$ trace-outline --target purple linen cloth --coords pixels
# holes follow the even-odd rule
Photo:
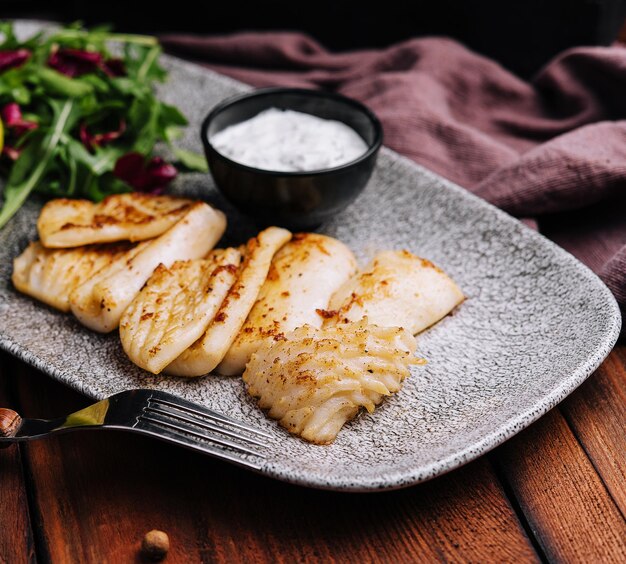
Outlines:
[[[540,230],[597,272],[613,292],[624,312],[626,308],[626,105],[626,49],[620,46],[571,48],[551,61],[530,83],[520,79],[496,63],[446,38],[422,38],[399,43],[386,49],[331,53],[307,36],[295,33],[241,33],[213,38],[169,34],[161,38],[166,50],[257,87],[275,85],[320,88],[342,93],[368,105],[382,120],[387,146],[464,187],[517,217],[537,220]]]

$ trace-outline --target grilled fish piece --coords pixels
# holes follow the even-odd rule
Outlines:
[[[160,264],[140,292],[125,311],[120,321],[120,336],[123,348],[134,363],[151,372],[157,374],[203,335],[236,279],[241,257],[239,250],[230,248],[212,253],[210,258],[175,262],[170,268]]]
[[[265,340],[279,340],[286,333],[305,324],[320,328],[324,320],[317,311],[327,308],[331,297],[356,271],[356,260],[349,248],[339,241],[327,236],[310,233],[294,234],[291,241],[282,247],[274,257],[268,276],[260,291],[258,298],[245,323],[224,359],[217,368],[218,373],[227,375],[241,374],[251,356]]]
[[[211,372],[222,360],[238,334],[253,306],[267,276],[273,256],[291,237],[291,232],[277,227],[269,227],[248,241],[238,279],[231,288],[215,317],[207,329],[206,333],[165,369],[166,373],[179,376],[200,376]]]
[[[114,263],[121,257],[127,256],[136,245],[128,243],[77,247],[72,249],[48,249],[42,246],[40,242],[31,242],[23,253],[14,259],[12,280],[16,289],[49,305],[64,312],[70,312],[69,297],[72,291],[102,269]]]
[[[366,316],[372,324],[382,326],[400,326],[415,334],[419,333],[442,319],[464,300],[464,295],[455,283],[443,271],[427,260],[416,256],[407,251],[385,251],[377,255],[368,267],[355,276],[334,294],[330,302],[325,326],[346,322],[357,321]]]
[[[221,237],[225,229],[226,221],[224,214],[203,203],[198,202],[192,205],[184,216],[171,228],[157,238],[139,244],[134,256],[126,258],[122,257],[99,272],[74,290],[70,296],[71,310],[82,323],[93,330],[106,333],[116,329],[122,314],[160,263],[168,267],[178,260],[196,259],[205,256],[214,246]]]
[[[403,381],[410,373],[410,364],[424,364],[423,360],[414,356],[416,343],[414,338],[407,330],[397,327],[382,327],[371,325],[365,319],[359,322],[319,329],[305,325],[286,335],[283,341],[265,341],[247,364],[243,377],[250,395],[259,398],[259,407],[269,410],[269,416],[278,420],[288,431],[314,443],[327,444],[333,441],[344,424],[355,416],[362,406],[371,413],[384,397],[400,390]]]
[[[159,236],[176,223],[193,204],[193,200],[168,196],[159,196],[137,193],[111,195],[98,204],[87,200],[67,199],[55,199],[50,201],[43,207],[37,222],[37,227],[42,244],[49,248],[66,248],[89,244],[122,241],[141,241]]]

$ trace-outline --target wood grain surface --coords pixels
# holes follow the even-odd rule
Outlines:
[[[190,452],[145,438],[113,432],[94,432],[67,435],[28,445],[24,452],[36,486],[33,495],[45,533],[39,551],[52,562],[104,561],[119,562],[136,558],[142,536],[152,528],[162,529],[170,535],[172,561],[348,561],[356,555],[367,561],[411,560],[415,555],[434,560],[445,556],[457,560],[491,556],[500,560],[535,560],[534,550],[486,459],[418,488],[379,494],[343,494],[310,490],[273,481]],[[25,416],[53,417],[86,406],[86,400],[70,390],[59,390],[59,384],[23,366],[15,371],[20,405]]]
[[[31,531],[30,518],[25,481],[21,461],[20,449],[16,446],[5,448],[0,448],[0,562],[15,563],[35,561],[35,548]],[[12,388],[14,380],[8,376],[12,361],[8,356],[0,354],[0,406],[15,405],[15,399]]]
[[[594,468],[558,410],[553,410],[538,422],[503,446],[501,453],[504,473],[545,554],[550,561],[573,562],[626,562],[626,522]]]
[[[170,536],[171,550],[165,562],[417,562],[421,561],[488,562],[605,562],[626,561],[626,522],[624,518],[625,428],[626,346],[614,351],[597,373],[557,409],[489,455],[438,479],[404,490],[374,494],[345,494],[311,490],[274,481],[208,458],[146,438],[115,432],[83,432],[32,443],[18,451],[16,447],[0,450],[0,561],[85,562],[140,562],[140,540],[149,529],[162,529]],[[0,365],[0,405],[15,408],[24,416],[55,417],[86,406],[90,400],[4,355]]]
[[[607,359],[594,376],[584,383],[576,394],[572,395],[563,403],[562,411],[572,430],[621,512],[622,516],[626,516],[626,347],[619,347]]]

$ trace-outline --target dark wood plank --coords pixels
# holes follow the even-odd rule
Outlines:
[[[26,453],[36,487],[35,498],[43,526],[43,552],[54,562],[96,560],[100,562],[127,561],[135,557],[142,537],[149,529],[160,528],[171,536],[171,562],[217,561],[224,562],[247,560],[251,562],[460,560],[537,561],[537,556],[501,488],[487,459],[483,459],[458,471],[418,487],[379,494],[342,494],[304,489],[264,478],[196,454],[143,438],[120,433],[104,432],[67,435],[30,445]],[[33,416],[55,416],[86,405],[88,400],[25,368],[19,375],[20,398],[25,412]]]
[[[626,346],[622,345],[614,350],[597,372],[586,381],[563,405],[561,409],[574,432],[619,508],[623,516],[626,516]]]
[[[503,472],[510,484],[521,508],[547,557],[550,561],[573,562],[626,562],[626,523],[593,466],[557,408],[550,412],[530,427],[498,449],[497,455],[501,461]]]
[[[0,562],[15,563],[35,561],[34,544],[31,531],[26,490],[22,468],[19,448],[15,445],[4,449],[0,448]],[[13,362],[7,355],[0,352],[0,406],[15,408],[15,403],[9,388],[12,381],[7,374]]]

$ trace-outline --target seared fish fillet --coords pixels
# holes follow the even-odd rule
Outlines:
[[[123,348],[134,363],[151,372],[157,374],[203,335],[236,279],[241,257],[240,251],[231,248],[212,254],[211,258],[175,262],[170,268],[159,265],[143,288],[125,311],[120,321],[120,336]]]
[[[225,229],[226,221],[224,214],[203,203],[198,202],[192,205],[184,216],[174,226],[157,238],[139,244],[135,255],[126,259],[122,258],[101,270],[97,274],[75,289],[70,296],[71,310],[82,323],[93,330],[101,332],[109,332],[117,327],[122,314],[160,263],[168,267],[178,260],[196,259],[205,256],[214,246],[221,237]]]
[[[355,416],[362,406],[370,412],[386,397],[399,390],[403,381],[409,374],[409,365],[425,362],[414,356],[416,343],[414,338],[407,330],[397,327],[380,327],[363,321],[320,329],[304,326],[286,335],[284,340],[263,343],[246,367],[243,378],[251,395],[259,398],[259,407],[269,410],[269,416],[278,420],[288,431],[314,443],[325,444],[332,442],[344,424]]]
[[[98,204],[87,200],[65,199],[55,199],[48,202],[43,208],[38,219],[37,226],[42,245],[49,248],[64,248],[90,244],[127,240],[132,241],[141,241],[159,236],[176,223],[193,204],[192,200],[168,196],[159,196],[137,193],[111,195]]]
[[[23,253],[14,259],[12,280],[16,289],[64,312],[70,311],[69,297],[71,292],[101,269],[115,263],[119,258],[127,255],[136,246],[129,243],[122,243],[111,245],[99,245],[56,250],[44,248],[40,242],[32,242]]]
[[[267,276],[273,256],[291,237],[291,233],[285,229],[270,227],[248,241],[242,266],[237,280],[230,290],[215,317],[207,329],[205,334],[165,369],[166,373],[179,376],[200,376],[211,372],[222,360],[238,334],[253,306]]]
[[[372,324],[383,326],[401,326],[415,335],[443,318],[464,300],[464,295],[455,283],[444,272],[427,260],[416,256],[407,251],[387,251],[378,254],[369,266],[350,280],[331,298],[326,326],[349,321],[357,321],[366,316]]]
[[[331,297],[356,271],[356,260],[350,249],[338,240],[323,235],[305,233],[294,235],[291,241],[282,247],[274,257],[268,276],[260,291],[258,298],[238,336],[223,360],[217,368],[218,373],[227,375],[241,374],[251,356],[264,341],[280,339],[287,332],[306,324],[320,328],[324,320],[317,311],[327,308]]]

